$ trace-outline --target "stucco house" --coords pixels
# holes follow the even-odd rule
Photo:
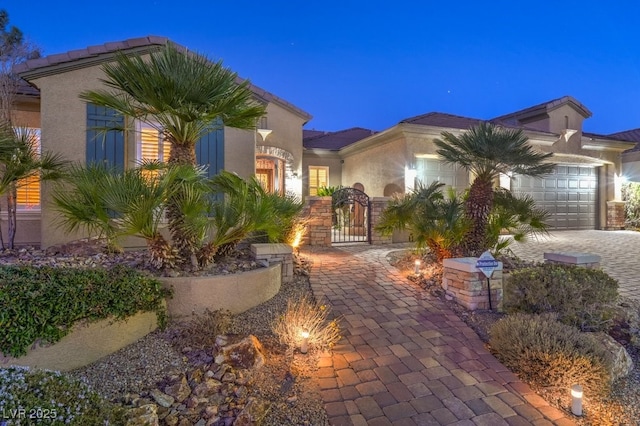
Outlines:
[[[632,148],[622,153],[622,158],[623,176],[627,181],[632,182],[640,183],[640,128],[623,131],[609,135],[610,137],[622,140],[631,141],[635,142],[635,146]]]
[[[554,229],[618,229],[624,225],[620,223],[620,189],[622,172],[621,153],[635,144],[610,136],[583,132],[583,121],[593,114],[574,97],[565,96],[557,99],[487,120],[497,125],[523,129],[533,147],[542,152],[554,152],[553,161],[558,164],[553,174],[539,180],[522,176],[502,177],[500,184],[518,193],[529,193],[539,204],[551,213],[550,224]],[[303,166],[310,172],[323,168],[329,184],[348,186],[360,184],[369,196],[386,196],[411,190],[418,180],[427,184],[436,179],[459,190],[467,187],[471,178],[465,171],[444,163],[438,157],[433,140],[440,137],[444,130],[458,135],[484,120],[436,112],[432,112],[402,120],[394,126],[377,133],[351,129],[343,132],[327,133],[307,133],[304,142]],[[348,141],[348,135],[355,136],[365,134],[362,139]],[[306,194],[312,193],[309,186],[305,188]]]
[[[98,137],[95,129],[126,118],[117,117],[111,111],[85,103],[79,97],[80,92],[102,88],[104,75],[101,66],[114,59],[115,52],[120,51],[128,54],[145,55],[164,46],[169,40],[163,37],[148,36],[79,49],[27,61],[14,70],[23,80],[18,96],[14,119],[14,124],[38,129],[41,136],[41,150],[60,152],[66,159],[77,162],[99,161],[118,168],[130,167],[143,158],[163,159],[169,153],[158,132],[139,123],[126,123],[126,128],[138,129],[130,132],[110,131]],[[256,86],[251,86],[256,101],[266,105],[266,114],[261,120],[256,131],[239,130],[225,127],[202,138],[196,146],[198,163],[207,165],[210,176],[223,169],[234,172],[243,177],[256,176],[271,191],[289,191],[302,196],[302,126],[311,119],[311,115],[281,98]],[[47,205],[51,188],[48,184],[33,183],[20,190],[17,244],[35,244],[45,247],[79,238],[83,235],[68,235],[56,223],[56,212]]]

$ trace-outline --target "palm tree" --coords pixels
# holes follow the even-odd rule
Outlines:
[[[183,50],[169,43],[163,49],[152,53],[146,58],[118,53],[114,62],[102,66],[106,76],[103,80],[108,89],[84,92],[80,98],[94,104],[110,108],[126,116],[143,122],[159,131],[170,145],[169,164],[196,165],[195,145],[201,137],[222,126],[244,129],[255,129],[257,119],[265,115],[265,107],[253,101],[253,95],[248,80],[238,82],[237,74],[224,67],[221,61],[211,62],[206,57]],[[198,245],[193,236],[182,232],[180,211],[178,198],[166,206],[172,240],[184,259],[193,261]]]
[[[400,197],[393,198],[383,212],[380,220],[376,226],[376,230],[385,234],[389,234],[396,230],[408,230],[412,235],[418,249],[428,248],[435,257],[437,262],[442,262],[443,259],[452,257],[459,254],[462,240],[468,229],[468,223],[464,216],[462,199],[453,190],[449,190],[446,196],[442,192],[443,183],[433,181],[428,187],[421,183],[410,193]]]
[[[465,240],[465,251],[467,255],[478,256],[489,247],[487,240],[487,226],[489,215],[492,209],[494,196],[493,183],[500,175],[513,173],[530,176],[539,176],[550,173],[556,165],[546,162],[553,154],[535,152],[528,143],[528,139],[521,129],[510,129],[483,122],[458,136],[448,132],[442,132],[442,140],[436,138],[434,142],[438,148],[437,152],[446,162],[456,164],[469,171],[475,176],[465,203],[465,215],[471,222],[472,226]]]
[[[38,136],[34,129],[21,127],[12,127],[7,124],[0,127],[0,194],[5,196],[7,211],[7,243],[6,248],[13,249],[17,227],[17,190],[35,179],[42,181],[58,179],[62,177],[67,163],[60,155],[47,152],[39,153]],[[0,232],[0,246],[4,249],[6,244]]]

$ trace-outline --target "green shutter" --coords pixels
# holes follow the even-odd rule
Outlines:
[[[124,170],[125,149],[124,142],[124,117],[112,109],[91,104],[87,104],[87,122],[86,163],[89,164],[93,163],[102,164],[107,167],[120,171]]]

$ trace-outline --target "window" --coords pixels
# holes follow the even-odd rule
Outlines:
[[[17,186],[16,208],[19,210],[39,210],[41,205],[40,182],[40,178],[37,174],[18,181]],[[27,128],[26,130],[25,139],[34,145],[35,150],[39,155],[41,147],[40,145],[41,139],[40,129],[34,128]]]
[[[309,166],[309,196],[316,196],[319,188],[328,186],[329,168],[327,167],[313,166]]]
[[[157,129],[145,123],[138,123],[138,138],[136,159],[139,161],[151,161],[155,160],[163,162],[167,162],[170,154],[170,144],[165,142],[163,137]]]

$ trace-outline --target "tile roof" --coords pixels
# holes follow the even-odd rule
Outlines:
[[[591,111],[588,109],[580,102],[571,96],[566,95],[562,97],[545,102],[520,110],[493,118],[491,121],[503,122],[507,124],[517,125],[519,120],[535,116],[539,114],[548,112],[561,106],[570,103],[586,118],[591,117],[592,115]]]
[[[483,120],[472,118],[437,112],[431,112],[429,113],[401,120],[400,123],[404,123],[415,124],[458,129],[468,129],[482,122]]]
[[[51,69],[52,74],[56,72],[49,67],[72,65],[77,61],[93,59],[99,60],[101,56],[114,53],[118,51],[136,49],[152,48],[165,45],[171,41],[165,37],[151,35],[143,37],[129,39],[121,41],[110,42],[100,45],[92,46],[82,49],[74,50],[63,53],[55,54],[29,60],[15,66],[13,71],[18,74],[22,74],[24,78],[28,79],[28,74]],[[304,118],[307,123],[312,117],[310,114],[281,98],[251,83],[250,87],[256,96],[267,102],[277,103]],[[188,50],[182,46],[174,44],[180,48]],[[238,82],[245,81],[242,78],[238,78]]]
[[[613,139],[620,140],[636,142],[640,142],[640,128],[633,129],[619,132],[608,135],[608,137]],[[637,143],[635,147],[623,152],[635,152],[640,151],[640,143]]]
[[[317,148],[332,150],[337,150],[377,133],[376,131],[359,127],[355,127],[334,132],[322,132],[313,130],[304,132],[309,132],[304,136],[303,143],[304,148],[310,149]],[[321,132],[314,135],[311,132]]]

